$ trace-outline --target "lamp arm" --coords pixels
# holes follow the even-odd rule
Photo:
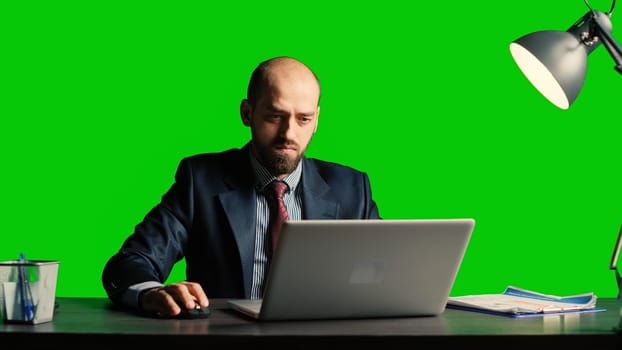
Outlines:
[[[594,23],[598,35],[600,36],[605,47],[612,57],[616,64],[615,69],[622,75],[622,48],[616,41],[611,34],[602,27],[598,20],[595,20]]]

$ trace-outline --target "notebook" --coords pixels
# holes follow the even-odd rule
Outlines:
[[[466,251],[475,223],[475,219],[463,219],[335,220],[306,220],[285,222],[282,228],[278,246],[266,279],[263,298],[258,300],[242,299],[230,299],[227,304],[233,309],[259,320],[297,320],[428,316],[438,315],[444,311],[452,287]]]

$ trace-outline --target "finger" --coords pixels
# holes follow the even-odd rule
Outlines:
[[[169,293],[169,289],[166,287],[159,287],[148,291],[142,294],[141,299],[141,305],[143,310],[160,316],[172,316],[180,313],[181,309],[175,300],[174,296]]]
[[[200,307],[204,308],[209,306],[209,301],[203,289],[200,284],[192,282],[186,282],[186,287],[188,288],[188,292],[193,296],[195,301],[200,305]]]
[[[192,289],[189,285],[191,284],[187,282],[181,282],[177,283],[173,283],[165,287],[166,290],[173,298],[179,306],[188,309],[192,309],[196,308],[197,303],[197,299],[193,294]]]

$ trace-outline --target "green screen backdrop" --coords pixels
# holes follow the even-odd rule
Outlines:
[[[28,259],[60,260],[57,296],[105,296],[100,277],[105,262],[172,183],[177,163],[185,156],[243,146],[251,134],[239,119],[239,106],[252,70],[263,59],[281,55],[295,56],[310,65],[321,79],[323,90],[319,128],[307,155],[346,164],[368,172],[381,215],[387,219],[473,217],[477,223],[451,295],[501,292],[508,284],[561,296],[594,291],[599,297],[616,297],[617,285],[608,264],[622,220],[620,146],[622,119],[622,77],[613,70],[614,62],[602,45],[589,56],[586,82],[576,102],[567,111],[555,108],[531,86],[510,57],[509,42],[523,35],[541,29],[566,30],[588,10],[582,0],[480,2],[451,0],[444,2],[374,1],[368,3],[328,1],[144,2],[6,2],[0,5],[0,72],[1,224],[0,260],[13,260],[23,251]],[[170,281],[184,279],[183,262],[176,267]],[[609,11],[610,1],[590,1],[593,8]],[[612,18],[614,38],[622,21],[615,10]]]

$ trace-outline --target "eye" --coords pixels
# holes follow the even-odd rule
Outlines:
[[[277,114],[268,114],[263,118],[267,121],[272,122],[277,122],[281,120],[282,118],[282,116]]]
[[[311,115],[304,115],[298,118],[302,124],[307,124],[313,121],[313,116]]]

